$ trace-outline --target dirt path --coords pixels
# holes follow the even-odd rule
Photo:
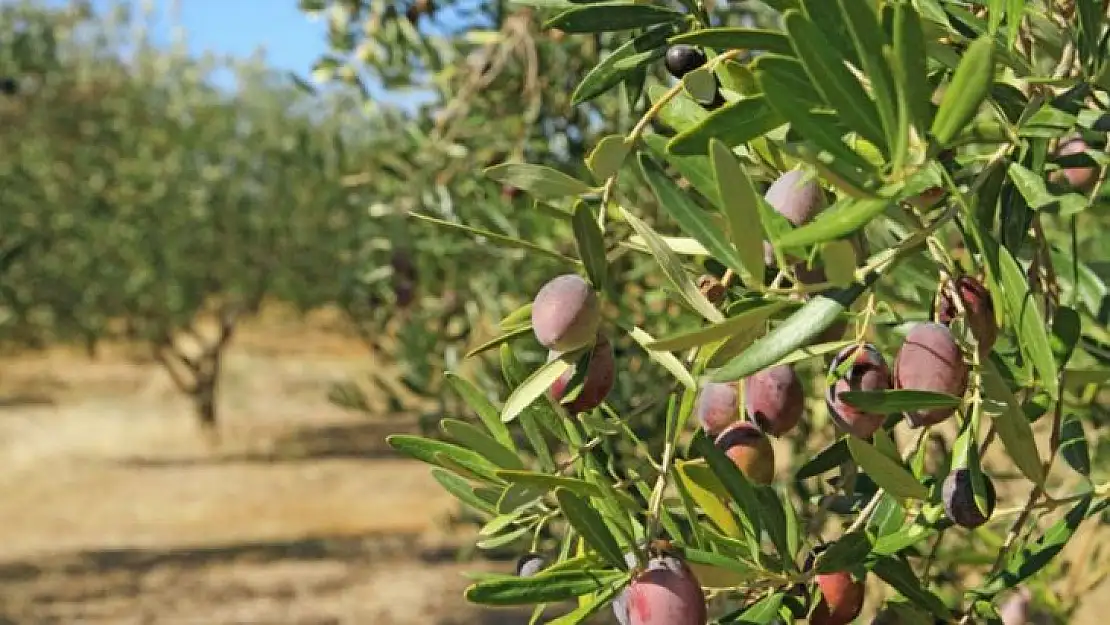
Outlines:
[[[1,363],[0,453],[0,624],[90,624],[257,625],[521,623],[519,612],[474,612],[462,599],[466,571],[499,565],[454,562],[459,537],[449,530],[453,501],[435,484],[424,466],[391,456],[382,440],[387,433],[412,429],[406,421],[374,422],[329,406],[325,398],[328,384],[368,365],[358,345],[301,336],[315,353],[297,353],[285,346],[244,339],[228,359],[222,399],[227,433],[222,449],[213,454],[200,443],[186,404],[159,368],[108,357],[95,363],[60,351]]]

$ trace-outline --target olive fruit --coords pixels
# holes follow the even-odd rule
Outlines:
[[[744,381],[745,389],[745,402],[748,415],[765,433],[776,437],[784,435],[797,425],[804,409],[805,399],[803,387],[793,367],[789,365],[779,365],[764,369],[750,376]]]
[[[855,580],[848,571],[840,571],[816,576],[816,582],[821,591],[821,598],[810,615],[810,625],[847,625],[856,619],[862,610],[864,601],[865,587],[863,582]]]
[[[942,492],[945,511],[949,519],[959,526],[971,529],[981,526],[988,521],[994,510],[996,503],[996,493],[992,482],[987,475],[982,475],[986,488],[986,513],[980,510],[975,502],[971,471],[966,468],[959,468],[950,472],[943,484]]]
[[[912,327],[894,360],[894,388],[938,392],[961,397],[966,389],[968,370],[959,347],[947,326],[937,323],[922,323]],[[934,425],[946,419],[954,413],[955,407],[918,410],[904,413],[912,427],[920,427]]]
[[[1028,588],[1022,587],[1015,592],[1007,597],[1005,601],[999,606],[998,611],[1000,618],[1004,625],[1026,625],[1029,621],[1029,610],[1032,594]]]
[[[706,382],[699,390],[695,402],[694,413],[705,432],[711,436],[716,436],[727,427],[738,420],[740,416],[739,382],[718,383],[714,382]]]
[[[676,78],[680,79],[690,72],[702,67],[708,61],[704,52],[692,46],[679,44],[672,46],[665,52],[664,64],[668,72]]]
[[[539,343],[550,350],[561,352],[569,352],[585,347],[595,338],[601,319],[599,298],[589,283],[578,274],[564,274],[549,281],[542,287],[533,300],[531,315],[534,334]]]
[[[826,389],[826,403],[830,417],[840,429],[857,437],[866,439],[881,427],[885,420],[885,415],[880,413],[869,413],[849,405],[840,398],[840,394],[847,391],[877,391],[890,389],[891,383],[889,368],[881,353],[871,344],[861,346],[849,345],[837,354],[830,366],[830,377],[849,358],[853,358],[852,364],[845,373]]]
[[[960,276],[952,284],[941,292],[937,316],[939,322],[948,325],[958,316],[959,312],[953,297],[953,290],[957,294],[966,314],[966,321],[978,344],[980,357],[985,358],[992,350],[998,335],[998,328],[995,321],[994,304],[989,292],[981,282],[970,276]]]
[[[617,620],[623,625],[706,625],[708,618],[707,608],[703,593],[694,573],[680,558],[670,555],[658,555],[650,558],[645,569],[637,575],[612,604]]]
[[[532,577],[544,569],[548,564],[547,558],[541,554],[533,553],[527,553],[519,558],[516,565],[516,574],[520,577]]]
[[[800,226],[812,220],[826,205],[826,199],[823,191],[814,176],[801,169],[794,169],[784,173],[770,185],[764,196],[768,204],[795,226]]]
[[[570,412],[574,414],[591,411],[602,403],[614,386],[616,367],[613,347],[605,335],[598,334],[593,347],[581,389],[577,396],[562,405]],[[550,396],[560,404],[574,375],[578,365],[573,365],[550,386]],[[558,356],[558,352],[550,352],[549,360]]]
[[[1050,176],[1050,181],[1056,184],[1067,186],[1085,192],[1089,191],[1098,180],[1099,171],[1097,167],[1081,167],[1067,167],[1053,172]],[[1075,137],[1059,144],[1056,153],[1058,157],[1075,155],[1084,153],[1090,146],[1081,138]]]
[[[769,484],[773,481],[775,469],[773,448],[768,438],[754,423],[747,421],[738,421],[729,426],[718,435],[715,441],[716,446],[724,452],[750,481],[760,484]]]

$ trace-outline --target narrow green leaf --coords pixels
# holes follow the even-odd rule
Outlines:
[[[872,542],[866,532],[861,530],[845,534],[829,545],[817,558],[814,565],[817,573],[831,573],[851,569],[867,558],[872,548]]]
[[[1080,474],[1090,477],[1091,465],[1090,453],[1082,422],[1075,414],[1068,414],[1061,424],[1059,449],[1062,457],[1069,466]]]
[[[572,225],[579,253],[590,281],[596,290],[605,290],[608,285],[608,265],[602,232],[597,221],[597,217],[587,202],[579,201],[575,207]]]
[[[864,411],[873,413],[896,414],[909,411],[939,408],[957,407],[962,402],[961,398],[949,394],[929,391],[905,390],[882,390],[878,391],[848,391],[838,394],[839,398],[854,407]]]
[[[746,609],[740,614],[738,619],[730,622],[740,625],[767,625],[773,622],[779,614],[785,595],[784,593],[776,592],[761,599]]]
[[[1020,471],[1035,484],[1043,484],[1045,478],[1044,471],[1031,427],[1023,412],[1017,399],[1010,390],[992,360],[983,361],[981,371],[984,394],[987,399],[983,404],[983,410],[992,416],[996,431],[1008,454]]]
[[[465,358],[471,358],[520,337],[531,333],[533,329],[531,323],[515,327],[477,346],[466,353]]]
[[[745,351],[715,371],[710,378],[715,382],[724,382],[742,379],[769,366],[795,350],[805,345],[833,324],[837,319],[865,289],[864,285],[857,284],[846,289],[829,291],[815,295],[796,312]]]
[[[514,576],[494,577],[474,584],[466,589],[465,596],[468,601],[478,604],[497,606],[528,605],[559,602],[575,598],[593,592],[602,591],[611,586],[621,586],[628,577],[623,571],[601,570],[570,570],[568,571],[542,572],[532,577],[525,578]]]
[[[649,345],[654,350],[671,352],[680,351],[707,344],[730,337],[744,334],[754,330],[758,331],[768,318],[786,306],[786,302],[779,300],[765,300],[719,323],[659,339]]]
[[[707,67],[703,66],[691,71],[682,78],[682,82],[687,93],[696,101],[702,103],[707,103],[712,102],[717,93],[718,84],[714,74]]]
[[[674,355],[655,347],[656,340],[638,327],[626,328],[631,337],[648,353],[649,358],[664,367],[687,389],[696,389],[696,382],[685,366]]]
[[[592,3],[567,10],[553,17],[544,23],[542,28],[546,30],[556,28],[568,33],[587,33],[628,30],[668,22],[674,22],[683,18],[683,14],[657,5],[645,4],[634,2],[617,1]]]
[[[673,26],[667,25],[651,29],[647,32],[632,39],[619,47],[593,67],[580,82],[572,95],[571,104],[575,106],[588,101],[604,93],[632,75],[635,71],[660,58],[665,54],[666,39],[674,30]]]
[[[500,533],[485,537],[480,536],[475,543],[476,547],[483,550],[496,550],[513,544],[530,534],[534,529],[526,525],[522,525],[508,529]]]
[[[617,542],[605,524],[601,516],[584,500],[580,498],[568,489],[556,488],[555,495],[561,509],[568,522],[585,540],[592,547],[612,565],[627,570],[628,566]]]
[[[786,86],[795,99],[807,103],[811,109],[826,106],[824,98],[811,81],[803,65],[793,56],[774,54],[766,54],[761,56],[753,62],[752,67],[753,74],[760,71],[774,76],[781,83]]]
[[[651,254],[662,269],[668,279],[691,307],[709,321],[715,323],[724,320],[722,315],[706,298],[698,289],[683,267],[681,262],[667,246],[660,236],[649,226],[621,205],[620,211],[623,218],[643,239]]]
[[[758,207],[759,197],[751,180],[728,147],[715,138],[710,141],[711,160],[723,208],[729,228],[729,235],[744,270],[741,274],[746,284],[762,284],[764,265],[762,242],[765,236]]]
[[[601,491],[596,485],[580,479],[521,470],[497,470],[496,475],[511,484],[517,484],[552,491],[559,488],[573,492],[584,497],[597,497],[602,495]]]
[[[771,131],[785,123],[785,119],[773,110],[763,96],[753,96],[731,102],[712,112],[703,121],[683,130],[669,141],[667,148],[669,153],[681,155],[707,154],[710,139],[716,138],[731,147],[746,143]]]
[[[1037,371],[1042,387],[1054,398],[1059,397],[1058,373],[1048,334],[1048,329],[1036,300],[1030,291],[1027,276],[1009,250],[1004,247],[997,247],[996,250],[1001,284],[1005,297],[1005,307],[1009,318],[1019,338],[1018,343]]]
[[[685,489],[705,514],[718,528],[724,534],[733,538],[743,538],[743,532],[727,506],[723,502],[721,497],[728,494],[723,492],[715,492],[715,486],[723,491],[723,487],[704,464],[693,463],[686,461],[677,461],[676,466],[676,472]]]
[[[549,167],[539,165],[518,163],[504,163],[487,168],[483,174],[494,180],[520,189],[541,200],[581,195],[592,191],[592,187],[584,182]]]
[[[751,541],[754,541],[753,553],[758,553],[758,546],[763,527],[760,509],[761,505],[756,494],[755,487],[725,453],[714,444],[703,432],[699,432],[691,442],[691,449],[704,457],[710,469],[724,487],[741,512],[741,520]]]
[[[912,602],[947,622],[950,618],[951,614],[944,602],[936,595],[921,585],[912,568],[904,561],[895,557],[880,557],[874,564],[872,571],[884,581]]]
[[[497,512],[503,516],[517,519],[525,509],[533,506],[548,492],[547,488],[537,485],[522,483],[512,483],[503,491],[497,502]]]
[[[887,144],[892,147],[901,142],[897,132],[899,127],[896,102],[897,94],[892,71],[886,60],[883,51],[885,40],[884,34],[873,4],[854,0],[839,0],[838,4],[862,64],[861,68],[870,81],[871,94],[876,104],[880,120],[885,133]],[[922,80],[926,77],[922,75],[917,79]],[[893,158],[900,158],[896,153]]]
[[[599,181],[603,181],[619,171],[631,149],[631,144],[621,135],[608,135],[600,140],[586,159],[587,165]]]
[[[784,502],[774,488],[767,486],[755,486],[756,494],[760,503],[760,516],[763,526],[766,530],[780,557],[792,569],[794,565],[794,554],[790,547],[790,539],[788,535],[787,517],[783,507],[791,507],[788,500]]]
[[[492,475],[496,471],[497,467],[476,452],[454,444],[414,435],[394,434],[386,438],[387,444],[396,451],[403,454],[429,464],[443,466],[439,460],[444,457],[451,459],[463,464],[481,466]]]
[[[496,512],[494,505],[477,495],[474,488],[464,479],[455,474],[441,468],[433,468],[431,472],[434,479],[449,493],[464,504],[476,510],[493,516]]]
[[[697,192],[701,194],[714,205],[720,207],[721,203],[718,193],[717,184],[709,157],[705,155],[698,155],[686,156],[667,153],[668,138],[657,134],[649,134],[644,136],[642,140],[654,157],[661,161],[665,161],[674,166],[678,173],[690,183]]]
[[[875,542],[872,552],[879,555],[892,556],[900,553],[904,550],[925,540],[937,533],[933,529],[915,523],[902,528],[897,531],[878,538]]]
[[[844,133],[823,116],[815,115],[806,103],[796,96],[786,83],[778,79],[777,75],[763,70],[757,70],[755,74],[766,99],[774,110],[791,124],[794,131],[834,157],[841,159],[849,165],[866,171],[874,168],[869,162],[840,139]]]
[[[888,492],[897,497],[919,499],[923,500],[928,498],[928,489],[914,478],[912,474],[899,463],[889,458],[870,444],[854,436],[849,436],[847,442],[848,448],[853,458],[874,482]]]
[[[1092,497],[1088,494],[1072,508],[1065,517],[1054,523],[1038,540],[1026,544],[1025,548],[1013,552],[1003,570],[997,575],[974,592],[979,596],[989,597],[1007,588],[1013,588],[1046,567],[1056,555],[1060,553],[1085,519],[1091,506]]]
[[[679,225],[682,229],[703,244],[713,257],[738,273],[744,273],[744,266],[735,247],[724,237],[718,224],[711,219],[710,214],[693,202],[665,173],[648,155],[641,153],[638,158],[641,171],[662,207]]]
[[[574,364],[565,358],[561,357],[552,359],[539,368],[511,393],[502,409],[501,420],[506,423],[511,422],[526,408],[534,401],[546,392],[561,375]]]
[[[719,27],[698,30],[670,37],[669,43],[673,45],[682,44],[725,50],[739,49],[789,55],[793,55],[793,50],[788,39],[780,32],[768,30],[733,27]]]
[[[804,480],[824,473],[838,467],[851,458],[846,438],[841,438],[820,451],[812,458],[799,468],[795,475],[795,480]]]
[[[812,82],[848,126],[877,147],[885,154],[889,153],[879,116],[874,103],[867,95],[862,86],[843,63],[843,57],[827,40],[820,27],[796,11],[787,11],[784,17],[786,28],[792,43]]]
[[[1017,162],[1012,162],[1009,166],[1007,172],[1015,188],[1019,191],[1031,208],[1038,209],[1050,205],[1056,201],[1056,197],[1048,191],[1044,179],[1034,173]]]
[[[665,125],[678,132],[682,132],[699,124],[708,118],[710,114],[704,107],[693,100],[683,91],[663,105],[658,115],[658,119]],[[667,91],[663,85],[650,85],[647,90],[648,96],[653,105],[657,104]]]
[[[946,89],[940,105],[932,124],[930,131],[939,146],[946,147],[974,119],[981,105],[988,95],[994,78],[995,58],[995,46],[994,37],[988,34],[981,36],[969,45],[953,75]]]
[[[453,222],[443,220],[417,213],[408,213],[412,217],[436,225],[462,231],[476,236],[485,238],[494,243],[507,247],[522,249],[551,258],[576,267],[579,262],[555,251],[536,244],[493,232],[476,228]]]
[[[555,462],[543,433],[539,426],[540,414],[532,410],[526,410],[517,418],[531,448],[535,454],[542,470],[554,473],[555,467]],[[518,359],[509,345],[502,344],[499,355],[503,379],[510,388],[515,388],[527,378],[528,373],[524,366]]]
[[[683,552],[683,558],[693,571],[698,580],[703,586],[719,587],[740,586],[759,578],[760,573],[758,568],[749,563],[734,557],[697,549],[685,548]]]
[[[507,469],[523,469],[524,465],[513,450],[506,447],[479,428],[469,423],[454,419],[445,419],[440,422],[440,426],[444,433],[462,445],[476,452],[499,467]]]
[[[443,375],[450,386],[478,416],[494,439],[509,450],[516,450],[515,443],[507,427],[501,422],[498,410],[488,398],[474,385],[454,372],[447,372]]]
[[[547,625],[578,625],[584,622],[608,604],[627,584],[630,577],[626,576],[618,583],[611,584],[593,596],[588,598],[572,611],[547,622]]]
[[[776,246],[789,247],[806,246],[843,237],[858,231],[884,212],[892,203],[889,199],[881,198],[845,198],[824,211],[813,221],[784,234],[775,241]]]

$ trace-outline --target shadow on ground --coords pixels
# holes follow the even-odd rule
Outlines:
[[[116,461],[121,465],[130,467],[147,468],[254,463],[270,464],[296,462],[314,462],[322,460],[371,460],[400,457],[386,442],[386,436],[399,433],[412,434],[418,433],[415,424],[402,421],[345,424],[300,428],[277,437],[263,450],[240,451],[222,453],[218,451],[203,456],[178,458],[132,456]]]
[[[383,583],[384,576],[440,570],[439,577],[448,580],[449,590],[428,587],[429,600],[461,606],[424,622],[442,625],[525,625],[532,611],[517,609],[486,609],[462,606],[461,593],[467,582],[461,571],[473,568],[490,570],[489,563],[456,563],[454,548],[421,548],[417,534],[313,537],[287,541],[238,543],[230,545],[162,550],[134,549],[109,549],[50,555],[34,559],[0,563],[0,625],[57,625],[77,623],[169,623],[318,625],[372,622],[387,625],[414,621],[358,613],[358,596],[373,596],[380,603],[382,593],[395,592],[399,580]],[[253,617],[239,616],[248,604]],[[425,578],[413,577],[411,583],[419,586]],[[321,614],[322,606],[331,606],[331,614]],[[191,616],[175,616],[186,610]]]

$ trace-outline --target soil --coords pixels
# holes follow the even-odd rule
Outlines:
[[[517,610],[487,610],[468,605],[462,597],[469,571],[510,571],[512,562],[462,558],[460,548],[473,543],[473,527],[451,523],[457,507],[421,464],[395,456],[383,442],[388,433],[417,431],[414,416],[372,418],[328,403],[329,385],[388,368],[371,360],[360,343],[330,329],[271,321],[243,329],[227,356],[220,397],[223,436],[218,447],[210,447],[197,430],[189,405],[160,366],[109,348],[96,359],[62,348],[0,359],[0,625],[350,625],[524,625],[530,613]],[[1099,607],[1092,602],[1073,623],[1095,622]]]

